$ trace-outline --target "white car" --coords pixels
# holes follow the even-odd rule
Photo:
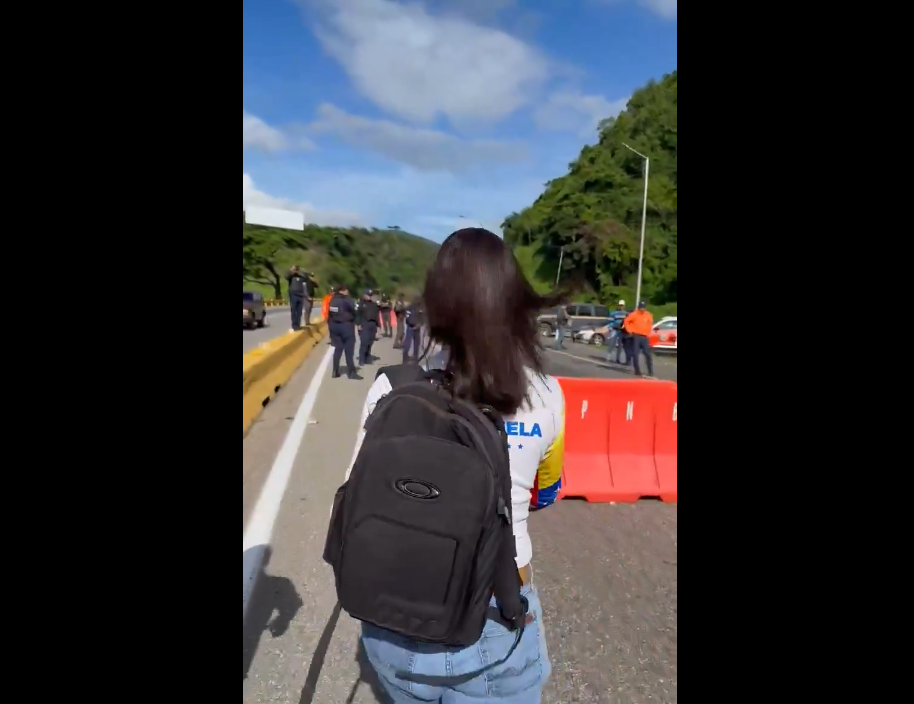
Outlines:
[[[651,347],[656,350],[661,351],[671,351],[678,352],[678,316],[676,317],[666,317],[655,324],[650,339]]]
[[[605,332],[607,329],[608,321],[603,320],[594,325],[589,325],[574,332],[573,337],[573,341],[589,345],[603,346],[607,338]]]

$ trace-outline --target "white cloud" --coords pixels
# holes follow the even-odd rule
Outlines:
[[[484,164],[499,165],[519,162],[527,157],[526,145],[488,140],[473,140],[463,141],[452,135],[436,130],[406,126],[383,120],[374,120],[350,114],[332,105],[324,104],[318,108],[318,118],[309,128],[315,132],[333,134],[352,146],[363,149],[370,149],[394,161],[411,166],[421,171],[438,172],[463,172]]]
[[[313,149],[315,145],[305,138],[299,137],[292,139],[281,131],[269,125],[259,118],[249,113],[243,109],[243,151],[250,150],[256,150],[271,153],[281,152],[292,148]]]
[[[273,153],[286,149],[289,145],[287,140],[281,132],[269,126],[265,122],[243,110],[243,150],[255,149]]]
[[[305,216],[305,221],[312,224],[325,225],[347,226],[360,224],[360,217],[355,213],[340,211],[328,211],[322,210],[308,203],[297,203],[288,199],[273,197],[257,188],[251,176],[243,172],[243,210],[250,206],[255,206],[302,212]]]
[[[443,115],[455,124],[503,119],[537,98],[550,73],[549,61],[534,48],[500,30],[476,25],[464,18],[452,15],[435,16],[419,3],[399,4],[390,0],[298,0],[304,4],[317,2],[323,19],[317,30],[317,35],[327,52],[343,66],[359,93],[387,112],[416,123],[430,124]]]
[[[641,4],[649,9],[656,14],[665,19],[672,20],[678,18],[678,0],[640,0]]]
[[[573,91],[554,93],[547,101],[535,111],[534,116],[537,125],[543,129],[572,132],[584,137],[593,137],[600,123],[606,119],[616,117],[626,109],[630,98],[614,101],[610,101],[601,96],[583,94]]]
[[[458,15],[475,22],[484,23],[490,23],[497,19],[498,15],[509,9],[516,12],[518,0],[427,0],[429,6],[454,14]]]

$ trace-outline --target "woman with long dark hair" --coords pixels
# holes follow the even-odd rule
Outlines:
[[[555,504],[559,493],[564,450],[565,404],[561,388],[556,379],[546,376],[535,316],[558,301],[538,295],[526,280],[513,253],[497,235],[482,229],[467,229],[454,233],[443,245],[429,273],[422,299],[430,349],[423,362],[429,371],[442,371],[450,381],[448,387],[457,398],[496,410],[505,420],[510,466],[518,587],[523,601],[529,605],[525,628],[513,630],[490,619],[478,643],[466,648],[434,647],[365,623],[362,640],[369,659],[394,703],[437,702],[444,704],[541,704],[543,689],[552,672],[546,641],[541,601],[534,582],[532,545],[528,529],[529,512]],[[382,369],[366,400],[363,427],[379,403],[394,390]],[[479,672],[489,668],[485,673],[460,684],[437,685],[399,676],[406,673],[420,673],[426,681]],[[357,456],[364,440],[364,430],[355,451]]]

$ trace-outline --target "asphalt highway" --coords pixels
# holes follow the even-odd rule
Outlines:
[[[561,377],[615,379],[635,379],[633,370],[606,361],[606,350],[581,344],[567,343],[562,351],[546,350],[546,370],[549,374]],[[654,356],[655,376],[660,379],[678,382],[678,360],[676,356],[667,353]],[[646,374],[646,363],[642,369]]]
[[[678,507],[651,503],[617,507],[567,501],[531,517],[536,579],[546,610],[547,638],[555,672],[544,699],[546,704],[675,704],[678,700]],[[368,704],[381,702],[371,674],[358,660],[358,625],[337,611],[333,575],[321,559],[332,499],[351,460],[362,404],[375,373],[368,369],[364,381],[323,379],[280,511],[269,565],[256,593],[243,634],[243,703],[248,704]],[[329,348],[322,344],[243,440],[243,528],[247,524],[264,481],[298,407],[314,379]],[[631,378],[629,374],[600,362],[600,350],[570,344],[566,353],[547,352],[548,372],[559,375],[592,378]],[[398,362],[389,340],[381,340],[375,347],[381,365]],[[658,377],[677,379],[676,359],[664,359],[657,369]]]

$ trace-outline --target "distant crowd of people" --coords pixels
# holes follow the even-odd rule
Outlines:
[[[333,286],[323,301],[322,313],[329,326],[331,341],[336,351],[334,358],[334,377],[341,377],[340,367],[342,356],[346,357],[349,378],[358,378],[355,356],[356,335],[360,341],[358,360],[359,366],[371,365],[376,359],[371,353],[379,334],[385,338],[395,338],[394,349],[403,350],[404,364],[411,360],[419,362],[424,314],[420,299],[407,301],[405,294],[399,293],[395,301],[382,291],[367,290],[362,298],[356,302],[351,296],[347,285]],[[293,266],[286,276],[290,306],[291,330],[295,333],[311,323],[318,282],[315,273],[305,271],[299,266]]]
[[[336,351],[334,358],[334,378],[342,376],[340,369],[342,357],[346,357],[348,378],[358,379],[355,349],[357,337],[360,342],[357,366],[371,365],[375,360],[371,352],[379,334],[384,338],[394,338],[394,349],[403,350],[403,362],[419,362],[425,316],[420,297],[407,302],[405,294],[399,293],[394,301],[383,291],[366,290],[360,300],[353,299],[347,286],[339,285],[332,288],[323,301],[323,318],[328,321],[332,343]],[[642,358],[647,362],[647,378],[654,378],[655,370],[650,338],[655,319],[642,301],[634,311],[629,311],[625,301],[621,300],[609,323],[607,362],[632,369],[637,376],[643,377]],[[317,283],[315,274],[305,272],[298,266],[294,266],[287,276],[292,325],[292,331],[298,331],[311,322]],[[566,306],[558,307],[555,348],[564,350],[564,342],[571,329],[571,321]]]

